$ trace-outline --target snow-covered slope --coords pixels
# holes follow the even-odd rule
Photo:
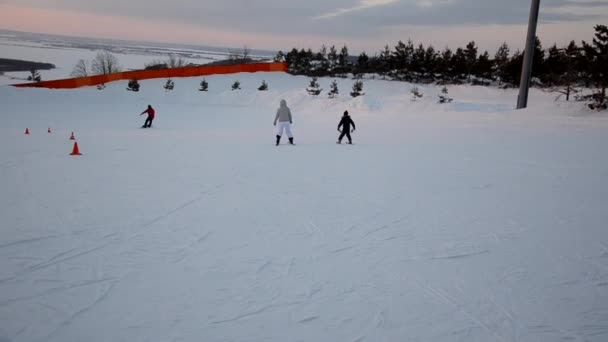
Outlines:
[[[143,81],[141,93],[126,92],[126,82],[111,83],[104,92],[92,88],[64,91],[0,87],[0,341],[606,341],[608,337],[608,199],[607,116],[584,112],[578,104],[554,103],[551,96],[533,91],[530,110],[512,112],[516,91],[466,86],[449,88],[454,104],[436,105],[437,87],[422,87],[425,99],[410,103],[409,84],[365,80],[366,96],[353,99],[348,96],[353,80],[339,80],[339,99],[313,98],[304,92],[308,79],[276,73],[208,76],[210,92],[197,92],[199,79],[176,79],[174,92],[163,92],[163,80]],[[295,146],[274,146],[274,111],[283,97],[294,113]],[[357,125],[353,146],[336,145],[338,118],[348,108]],[[149,103],[158,110],[153,129],[139,129],[144,117],[137,116]],[[74,131],[83,156],[71,156],[70,132]],[[263,78],[271,85],[269,93],[255,90]],[[228,90],[235,79],[241,80],[241,92]],[[321,86],[328,90],[331,79],[320,79]]]

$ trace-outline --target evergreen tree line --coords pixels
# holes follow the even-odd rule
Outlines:
[[[392,48],[386,45],[383,51],[369,57],[364,51],[357,57],[349,55],[347,46],[343,46],[339,52],[334,45],[328,49],[324,44],[316,54],[310,49],[293,49],[287,53],[279,51],[275,57],[275,61],[285,61],[288,65],[288,72],[295,75],[304,75],[314,77],[346,77],[350,74],[357,78],[364,74],[376,74],[386,79],[422,83],[460,84],[467,83],[487,85],[496,84],[506,87],[519,85],[524,53],[518,50],[512,53],[507,43],[503,43],[492,57],[488,51],[481,52],[474,41],[469,42],[464,48],[459,47],[454,51],[447,47],[441,51],[430,45],[425,47],[422,43],[416,45],[411,39],[406,42],[400,41]],[[608,27],[598,24],[595,28],[595,36],[590,44],[582,40],[580,45],[573,40],[566,46],[559,47],[555,43],[549,49],[544,49],[539,38],[536,38],[532,76],[534,85],[546,87],[567,87],[569,97],[571,87],[589,87],[597,89],[596,95],[605,99],[605,89],[608,82]]]

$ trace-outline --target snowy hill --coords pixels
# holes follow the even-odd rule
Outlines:
[[[413,104],[407,83],[365,80],[363,97],[350,98],[352,80],[338,79],[340,97],[327,100],[330,79],[319,79],[324,94],[314,99],[305,92],[309,79],[278,73],[209,76],[209,93],[196,91],[201,79],[175,79],[175,91],[163,91],[164,80],[142,81],[140,93],[126,92],[126,82],[115,82],[102,91],[91,88],[65,91],[0,87],[0,190],[0,341],[566,341],[606,341],[608,337],[608,201],[607,116],[583,111],[580,104],[554,103],[551,95],[533,91],[529,110],[512,111],[517,91],[465,86],[450,88],[451,105],[436,105],[438,86],[420,87],[425,97]],[[274,146],[274,114],[281,98],[293,109],[295,146]],[[347,108],[357,125],[353,146],[336,144],[338,119]],[[150,103],[158,112],[152,129],[139,129],[144,117],[137,115]],[[71,156],[70,132],[74,131],[83,156]],[[256,91],[262,80],[268,81],[270,92]],[[231,83],[239,79],[242,91],[229,91]]]

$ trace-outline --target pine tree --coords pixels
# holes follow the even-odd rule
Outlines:
[[[348,58],[348,49],[346,45],[345,44],[342,48],[338,57],[338,63],[340,67],[345,68],[347,64]]]
[[[496,53],[494,59],[494,63],[493,68],[494,76],[502,83],[506,78],[506,67],[509,61],[510,49],[505,41],[499,48]]]
[[[287,63],[288,68],[288,72],[292,74],[298,74],[299,72],[298,67],[299,69],[299,60],[298,49],[294,48],[285,56],[285,60]]]
[[[608,27],[604,25],[595,25],[595,35],[591,45],[583,41],[583,45],[586,57],[589,62],[588,65],[588,72],[591,83],[595,86],[597,90],[593,96],[593,102],[589,104],[589,108],[600,110],[608,108],[608,100],[606,97],[606,89],[608,86]]]
[[[355,69],[354,67],[353,74],[362,74],[368,71],[369,67],[369,58],[365,52],[362,52],[359,56],[357,61],[357,65]]]
[[[167,79],[167,80],[164,86],[162,87],[167,91],[172,91],[174,88],[174,83],[171,79]]]
[[[405,68],[407,69],[411,69],[412,67],[412,60],[414,55],[415,49],[414,42],[410,39],[408,39],[408,41],[406,45],[404,50],[405,60]]]
[[[419,73],[423,71],[423,67],[425,59],[426,51],[423,44],[421,43],[420,43],[413,53],[411,61],[410,68],[413,72]]]
[[[453,99],[448,96],[448,88],[444,85],[442,89],[441,88],[441,93],[439,96],[439,103],[449,103],[453,101]]]
[[[545,62],[545,64],[547,71],[542,78],[542,82],[550,86],[554,86],[559,83],[566,71],[566,61],[567,59],[565,51],[557,47],[557,44],[554,44],[548,51],[548,56]]]
[[[204,92],[208,91],[208,82],[204,79],[203,79],[200,84],[199,92],[200,91],[206,91]]]
[[[434,78],[433,75],[434,73],[437,69],[438,59],[438,55],[435,49],[432,45],[429,45],[425,52],[424,61],[423,65],[422,70],[426,75],[432,79]]]
[[[138,92],[140,88],[140,85],[136,79],[129,80],[127,90],[130,91]]]
[[[330,86],[329,98],[336,98],[339,93],[338,86],[336,80],[333,80]]]
[[[475,69],[477,65],[477,61],[478,49],[474,41],[472,41],[468,43],[464,52],[466,64],[466,71],[469,78],[469,82],[471,80],[471,76],[474,72]]]
[[[238,80],[236,81],[232,84],[231,89],[232,91],[236,90],[240,90],[241,89],[240,87],[240,83]]]
[[[313,56],[311,50],[305,50],[302,48],[301,50],[297,52],[298,57],[297,70],[299,74],[303,74],[305,75],[309,73],[311,68],[311,61]]]
[[[316,96],[320,94],[322,90],[319,85],[316,77],[313,77],[310,82],[308,89],[307,87],[307,92],[311,95]]]
[[[492,70],[492,61],[490,60],[490,56],[488,52],[489,51],[484,51],[484,53],[480,55],[477,61],[477,66],[474,71],[475,75],[484,79],[489,79],[491,78]],[[483,83],[486,84],[487,86],[487,83]]]
[[[329,63],[328,72],[332,75],[333,75],[337,66],[338,62],[338,57],[336,48],[332,45],[327,56],[328,62]]]
[[[30,76],[28,76],[28,81],[39,82],[41,82],[41,77],[39,71],[35,69],[31,69],[33,70],[30,70]]]
[[[268,85],[265,80],[263,80],[261,85],[258,88],[259,91],[267,91],[268,89]]]
[[[356,80],[354,84],[353,83],[352,91],[350,94],[353,98],[364,95],[365,94],[363,91],[363,84],[362,80],[358,79],[360,80]]]
[[[319,51],[318,55],[320,60],[328,58],[327,57],[327,49],[325,45],[323,44]]]
[[[274,62],[285,62],[285,57],[284,53],[280,50],[279,50],[274,58]]]
[[[453,70],[454,75],[457,79],[461,79],[466,78],[467,68],[467,60],[465,52],[462,48],[458,48],[452,57],[452,62],[451,62]]]
[[[301,50],[304,52],[302,60],[304,62],[302,66],[303,72],[303,74],[307,75],[311,73],[312,69],[312,63],[315,56],[310,48],[306,49],[308,50]]]
[[[330,64],[328,58],[328,54],[327,49],[325,45],[322,45],[322,46],[318,54],[319,62],[320,60],[319,71],[324,75],[326,75],[329,71]]]
[[[344,45],[340,52],[338,56],[338,63],[339,67],[338,69],[339,77],[346,77],[347,68],[348,60],[348,49],[346,45]]]
[[[567,47],[564,52],[564,57],[565,71],[561,78],[560,78],[559,82],[563,87],[562,89],[557,91],[565,95],[566,95],[566,101],[570,101],[570,95],[578,93],[580,91],[575,87],[578,81],[581,64],[582,55],[581,50],[574,41],[571,41]]]
[[[402,70],[406,68],[409,62],[411,55],[408,50],[406,45],[400,40],[395,47],[395,51],[391,54],[392,63],[396,69]],[[384,50],[387,51],[388,49],[388,44]],[[409,43],[412,43],[410,39]]]
[[[437,71],[441,76],[443,84],[452,76],[452,58],[453,54],[450,48],[446,47],[438,58],[437,65]]]
[[[417,86],[413,86],[410,91],[411,91],[412,95],[412,101],[415,101],[423,97],[423,94],[422,94]]]
[[[383,79],[386,79],[386,74],[392,69],[391,51],[388,45],[387,46],[386,44],[384,49],[380,55],[379,60],[379,73],[382,75]]]
[[[542,46],[541,42],[538,36],[535,39],[535,49],[534,53],[533,60],[532,76],[537,78],[542,79],[545,73],[546,68],[545,67],[545,53]]]
[[[509,84],[514,85],[519,85],[521,77],[521,73],[523,62],[524,55],[518,50],[513,55],[508,61],[505,66],[504,75],[504,81]]]

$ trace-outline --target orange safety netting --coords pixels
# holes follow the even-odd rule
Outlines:
[[[176,77],[190,77],[220,74],[229,74],[245,72],[285,72],[288,64],[284,63],[261,63],[213,66],[189,66],[177,68],[154,70],[141,70],[121,72],[110,74],[76,78],[45,81],[35,83],[17,84],[12,86],[19,87],[36,87],[58,89],[69,89],[87,86],[93,86],[119,80],[130,80],[134,79],[139,80]]]

